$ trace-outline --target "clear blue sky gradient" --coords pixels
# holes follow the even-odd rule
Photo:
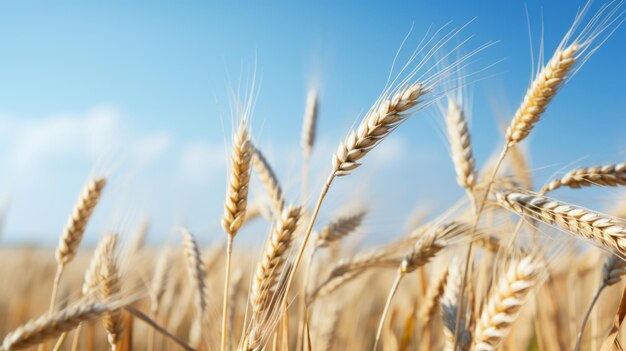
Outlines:
[[[474,19],[462,36],[473,35],[469,48],[494,40],[500,41],[477,56],[479,68],[498,62],[473,87],[472,133],[477,160],[482,165],[501,141],[497,118],[510,119],[529,83],[531,64],[526,6],[529,14],[536,56],[543,20],[545,48],[549,56],[568,29],[583,1],[305,1],[222,2],[176,1],[43,2],[19,1],[0,3],[0,119],[1,137],[12,134],[15,125],[36,125],[58,114],[83,114],[99,105],[114,108],[130,138],[147,133],[166,133],[170,141],[158,159],[135,173],[115,167],[117,154],[109,155],[106,171],[115,174],[109,201],[91,230],[92,242],[100,230],[131,230],[137,213],[149,213],[154,223],[151,239],[156,243],[183,214],[192,228],[207,233],[204,240],[223,239],[218,226],[225,186],[224,172],[204,182],[184,185],[170,172],[178,166],[179,150],[189,143],[223,145],[230,131],[230,91],[244,85],[256,64],[258,89],[253,130],[259,144],[267,149],[295,201],[298,194],[294,179],[298,173],[297,151],[304,101],[310,81],[319,82],[321,98],[319,137],[329,146],[316,151],[317,173],[322,175],[330,168],[330,153],[355,120],[372,104],[385,84],[390,64],[405,35],[413,28],[409,45],[414,45],[430,26],[439,27],[451,20],[456,27]],[[622,162],[626,157],[626,64],[626,28],[620,27],[559,94],[528,142],[538,183],[571,165]],[[417,202],[442,210],[463,194],[456,186],[437,113],[423,111],[392,135],[409,157],[407,161],[391,157],[388,165],[359,168],[350,182],[362,183],[380,213],[370,219],[372,237],[399,231],[403,218]],[[0,198],[10,199],[5,235],[7,241],[54,243],[83,180],[97,166],[93,161],[53,154],[31,177],[11,176],[11,141],[0,141]],[[621,192],[602,190],[585,194],[585,206],[606,206],[625,197]],[[131,199],[132,205],[120,205],[127,197],[121,184],[126,177],[133,178],[144,200]],[[340,194],[347,192],[349,181],[341,179],[332,201],[341,202]],[[562,193],[565,199],[584,199],[576,194]],[[310,188],[317,189],[321,181],[314,177]]]

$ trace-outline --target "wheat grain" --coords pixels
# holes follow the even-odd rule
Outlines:
[[[618,164],[615,164],[585,168],[580,168],[572,170],[567,173],[561,178],[555,179],[542,187],[539,193],[544,194],[550,191],[553,191],[561,187],[567,187],[575,189],[592,185],[601,186],[614,187],[620,185],[626,185],[626,163],[622,163]]]

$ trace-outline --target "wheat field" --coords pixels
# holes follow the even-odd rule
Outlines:
[[[492,46],[465,47],[463,27],[445,27],[427,34],[399,74],[393,77],[332,155],[324,155],[333,166],[319,189],[311,187],[311,155],[316,152],[317,123],[323,117],[319,92],[312,88],[303,104],[301,139],[301,172],[291,179],[281,179],[251,132],[254,119],[250,95],[232,117],[233,128],[221,229],[211,235],[224,240],[210,247],[203,247],[190,226],[174,225],[172,240],[156,246],[144,244],[149,222],[144,222],[130,235],[103,233],[95,249],[80,244],[101,198],[107,196],[109,176],[94,174],[87,180],[54,248],[0,246],[0,350],[22,350],[297,350],[621,350],[626,338],[621,328],[626,312],[626,288],[621,278],[626,274],[626,204],[595,210],[559,199],[559,190],[567,188],[582,192],[593,186],[615,190],[626,184],[626,163],[616,159],[614,163],[576,167],[549,179],[533,179],[529,156],[523,146],[551,103],[558,104],[558,94],[625,19],[621,1],[613,1],[592,10],[589,4],[582,8],[557,48],[545,48],[542,61],[502,134],[491,160],[476,160],[472,146],[482,142],[472,137],[467,89],[475,80],[474,58]],[[338,178],[356,182],[368,156],[407,119],[430,110],[443,122],[457,184],[466,194],[442,212],[405,218],[409,229],[397,239],[375,244],[351,245],[346,240],[369,224],[367,202],[336,213],[326,224],[317,219],[321,207],[338,208],[326,199]],[[263,247],[247,247],[238,237],[255,223],[268,224]],[[297,199],[284,189],[285,183],[300,189]]]

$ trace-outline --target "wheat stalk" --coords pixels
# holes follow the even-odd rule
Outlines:
[[[599,213],[590,211],[580,207],[551,199],[544,196],[527,193],[522,190],[512,191],[500,189],[496,193],[496,198],[500,205],[522,216],[527,216],[556,227],[575,236],[584,238],[610,250],[619,256],[626,257],[626,221]]]
[[[619,164],[615,164],[585,168],[580,168],[572,170],[567,173],[561,178],[556,179],[543,186],[539,193],[543,194],[555,190],[561,187],[567,187],[575,189],[592,185],[601,186],[614,187],[620,185],[626,185],[626,163],[621,163]]]
[[[473,344],[473,350],[495,350],[508,333],[526,300],[531,289],[538,284],[539,275],[543,267],[535,257],[527,256],[520,259],[512,259],[492,290],[487,299],[475,328]]]
[[[230,279],[231,262],[233,243],[234,238],[240,228],[243,224],[246,218],[246,211],[251,169],[252,151],[253,149],[248,131],[247,118],[242,118],[237,131],[232,138],[232,152],[230,170],[226,198],[224,204],[224,211],[221,222],[223,230],[228,234],[224,290],[223,297],[222,322],[221,351],[225,351],[227,337],[226,332]]]

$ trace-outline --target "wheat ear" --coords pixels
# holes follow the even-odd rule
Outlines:
[[[327,247],[332,243],[337,241],[356,230],[361,224],[368,211],[362,210],[347,216],[340,217],[328,224],[318,232],[315,246],[320,248],[323,247]]]
[[[337,176],[345,176],[360,165],[358,161],[377,145],[396,128],[411,115],[410,110],[419,104],[421,97],[430,90],[423,84],[418,83],[399,89],[393,96],[379,101],[362,120],[357,130],[350,132],[345,142],[340,144],[337,151],[333,157],[333,170],[326,181],[319,196],[294,262],[294,267],[287,281],[286,292],[285,296],[287,296],[301,260],[320,208],[333,180]]]
[[[393,298],[398,288],[401,281],[405,275],[414,271],[428,262],[447,245],[447,240],[460,233],[456,230],[457,224],[452,223],[430,231],[417,241],[413,247],[401,262],[397,272],[396,278],[389,293],[384,309],[379,322],[373,350],[376,351],[380,338],[386,317]]]
[[[245,218],[248,194],[248,188],[250,176],[250,168],[252,156],[252,149],[246,120],[242,119],[236,132],[233,136],[232,145],[232,154],[226,198],[224,204],[225,207],[221,222],[223,228],[229,236],[235,236]]]
[[[312,89],[308,92],[305,112],[303,120],[303,125],[301,139],[301,145],[305,159],[311,155],[315,141],[318,115],[318,95],[316,90]]]
[[[253,147],[253,154],[252,163],[255,170],[258,174],[272,202],[273,208],[275,213],[279,214],[283,211],[284,203],[283,192],[277,177],[271,166],[261,151],[257,147]]]
[[[288,277],[294,265],[290,262],[285,262],[283,271],[274,276],[272,293],[272,297],[266,301],[261,311],[255,314],[254,307],[253,308],[251,322],[243,338],[243,341],[238,349],[249,351],[258,351],[263,350],[268,339],[274,331],[275,324],[280,320],[281,314],[285,309],[283,297],[285,293]],[[253,284],[255,279],[253,276]]]
[[[106,184],[106,178],[91,178],[84,187],[78,200],[60,238],[58,246],[56,250],[56,258],[58,265],[63,266],[73,259],[84,234],[87,224],[101,196],[103,190]]]
[[[98,289],[102,300],[106,302],[110,302],[120,297],[120,280],[115,251],[117,240],[117,235],[110,235],[110,239],[106,240],[109,244],[104,246],[102,253],[102,260],[99,265],[97,277]],[[102,320],[105,329],[107,333],[107,338],[112,350],[115,350],[119,342],[123,332],[123,323],[120,309],[113,309],[106,312]]]
[[[526,138],[560,88],[568,78],[574,67],[579,61],[584,62],[595,50],[591,50],[587,57],[582,57],[583,54],[600,35],[614,24],[622,14],[618,12],[621,2],[616,5],[604,6],[589,22],[575,39],[570,39],[580,24],[588,8],[588,4],[579,14],[570,29],[547,64],[540,70],[527,91],[522,102],[508,128],[505,134],[506,143],[498,158],[485,188],[482,198],[478,205],[474,221],[474,228],[476,228],[498,171],[510,148]],[[461,309],[464,309],[464,293],[472,251],[472,243],[469,244],[466,256],[464,276],[460,295]],[[457,323],[457,330],[461,324]]]
[[[356,130],[351,131],[345,141],[340,144],[333,158],[333,174],[337,176],[344,176],[349,174],[360,165],[359,161],[363,157],[412,114],[408,111],[420,103],[420,99],[429,91],[423,84],[419,84],[408,85],[401,89],[389,99],[383,100],[372,108],[369,113],[365,116]]]
[[[267,308],[268,304],[274,296],[278,280],[282,272],[282,269],[287,259],[287,251],[294,240],[294,235],[302,210],[298,207],[287,207],[276,220],[269,240],[266,245],[265,250],[258,265],[252,282],[251,297],[251,301],[253,309],[253,316],[260,316]]]
[[[561,187],[567,187],[575,189],[592,185],[601,186],[614,187],[620,185],[626,185],[626,163],[622,163],[618,164],[615,164],[585,168],[580,168],[572,170],[567,173],[561,178],[556,179],[543,186],[539,193],[544,194],[549,191],[553,191]]]
[[[604,214],[593,212],[577,206],[554,200],[544,196],[531,194],[522,190],[512,191],[501,189],[495,192],[499,204],[521,216],[527,216],[556,227],[575,236],[588,239],[622,257],[626,257],[626,223],[623,219],[614,218]]]
[[[576,62],[576,55],[580,48],[580,44],[575,42],[567,47],[557,49],[552,57],[535,78],[525,95],[522,103],[516,112],[514,117],[506,132],[506,140],[509,145],[516,144],[526,138],[558,91]]]
[[[455,342],[458,342],[461,349],[466,350],[471,342],[471,336],[465,325],[465,318],[458,318],[458,314],[465,315],[460,308],[460,292],[463,281],[463,277],[461,269],[463,267],[455,256],[450,262],[448,269],[448,276],[440,299],[441,315],[444,326],[444,350],[454,350],[456,347]],[[455,338],[456,333],[459,333],[460,337]],[[457,322],[461,325],[457,329]]]
[[[561,42],[550,59],[537,73],[526,93],[523,100],[506,132],[506,140],[508,145],[513,145],[525,139],[562,86],[598,48],[591,46],[596,40],[600,40],[600,46],[622,22],[623,12],[619,11],[622,3],[618,1],[603,6],[589,19],[588,23],[580,27],[589,9],[590,3],[587,3],[577,15],[570,29]]]
[[[476,183],[476,176],[475,161],[473,155],[471,143],[471,137],[463,109],[458,103],[451,99],[448,102],[448,107],[445,116],[445,120],[450,147],[451,154],[457,177],[457,181],[460,186],[471,191],[474,187]]]
[[[301,144],[303,155],[303,159],[301,173],[301,202],[304,203],[307,201],[308,182],[309,172],[309,165],[311,156],[315,142],[318,119],[318,95],[316,89],[312,89],[308,92],[303,122],[301,137]]]
[[[238,129],[232,138],[232,154],[226,198],[224,204],[225,207],[221,222],[223,229],[228,235],[225,276],[223,299],[222,320],[221,351],[225,351],[227,337],[226,332],[230,279],[231,261],[234,237],[245,220],[251,169],[252,149],[246,118],[241,118]]]
[[[438,305],[444,291],[448,277],[448,269],[444,269],[440,274],[433,284],[430,285],[425,297],[419,309],[418,316],[418,320],[420,321],[422,328],[426,328],[429,325],[437,310]]]
[[[53,312],[57,291],[64,268],[74,257],[82,239],[88,222],[101,196],[103,190],[106,184],[106,178],[90,178],[84,187],[75,205],[71,215],[65,227],[61,236],[55,253],[55,257],[57,262],[57,269],[54,280],[49,311]]]
[[[105,260],[106,253],[113,251],[117,240],[115,235],[107,235],[100,240],[94,252],[85,272],[81,292],[86,301],[95,301],[97,297],[93,295],[98,292],[100,281],[98,277],[102,264]],[[78,344],[81,328],[80,324],[77,328],[73,338],[72,346],[72,350],[75,350]],[[64,342],[67,332],[61,335],[56,344],[53,350],[59,350]]]
[[[202,323],[204,319],[207,306],[206,299],[205,272],[201,254],[197,243],[193,234],[186,229],[182,228],[183,240],[183,246],[189,280],[193,288],[194,296],[194,302],[196,314],[196,323]]]
[[[36,319],[28,322],[6,335],[1,346],[3,351],[9,351],[25,349],[57,337],[75,328],[82,322],[95,320],[102,316],[103,314],[120,307],[119,303],[108,304],[94,303],[86,303],[77,305],[71,306],[51,314],[47,314]]]
[[[520,259],[512,259],[489,295],[484,306],[474,332],[473,349],[483,351],[496,350],[501,341],[505,338],[518,315],[528,296],[531,289],[538,283],[539,275],[543,268],[537,259],[532,256],[527,256]]]
[[[165,294],[168,275],[171,269],[171,250],[170,246],[165,246],[160,253],[156,263],[151,284],[151,310],[154,318],[157,318],[163,295]]]
[[[602,292],[606,287],[614,285],[620,282],[622,278],[626,273],[626,261],[612,254],[604,263],[602,273],[603,273],[603,277],[601,285],[594,296],[590,305],[582,321],[575,346],[573,350],[576,351],[580,350],[583,334],[590,315]]]

